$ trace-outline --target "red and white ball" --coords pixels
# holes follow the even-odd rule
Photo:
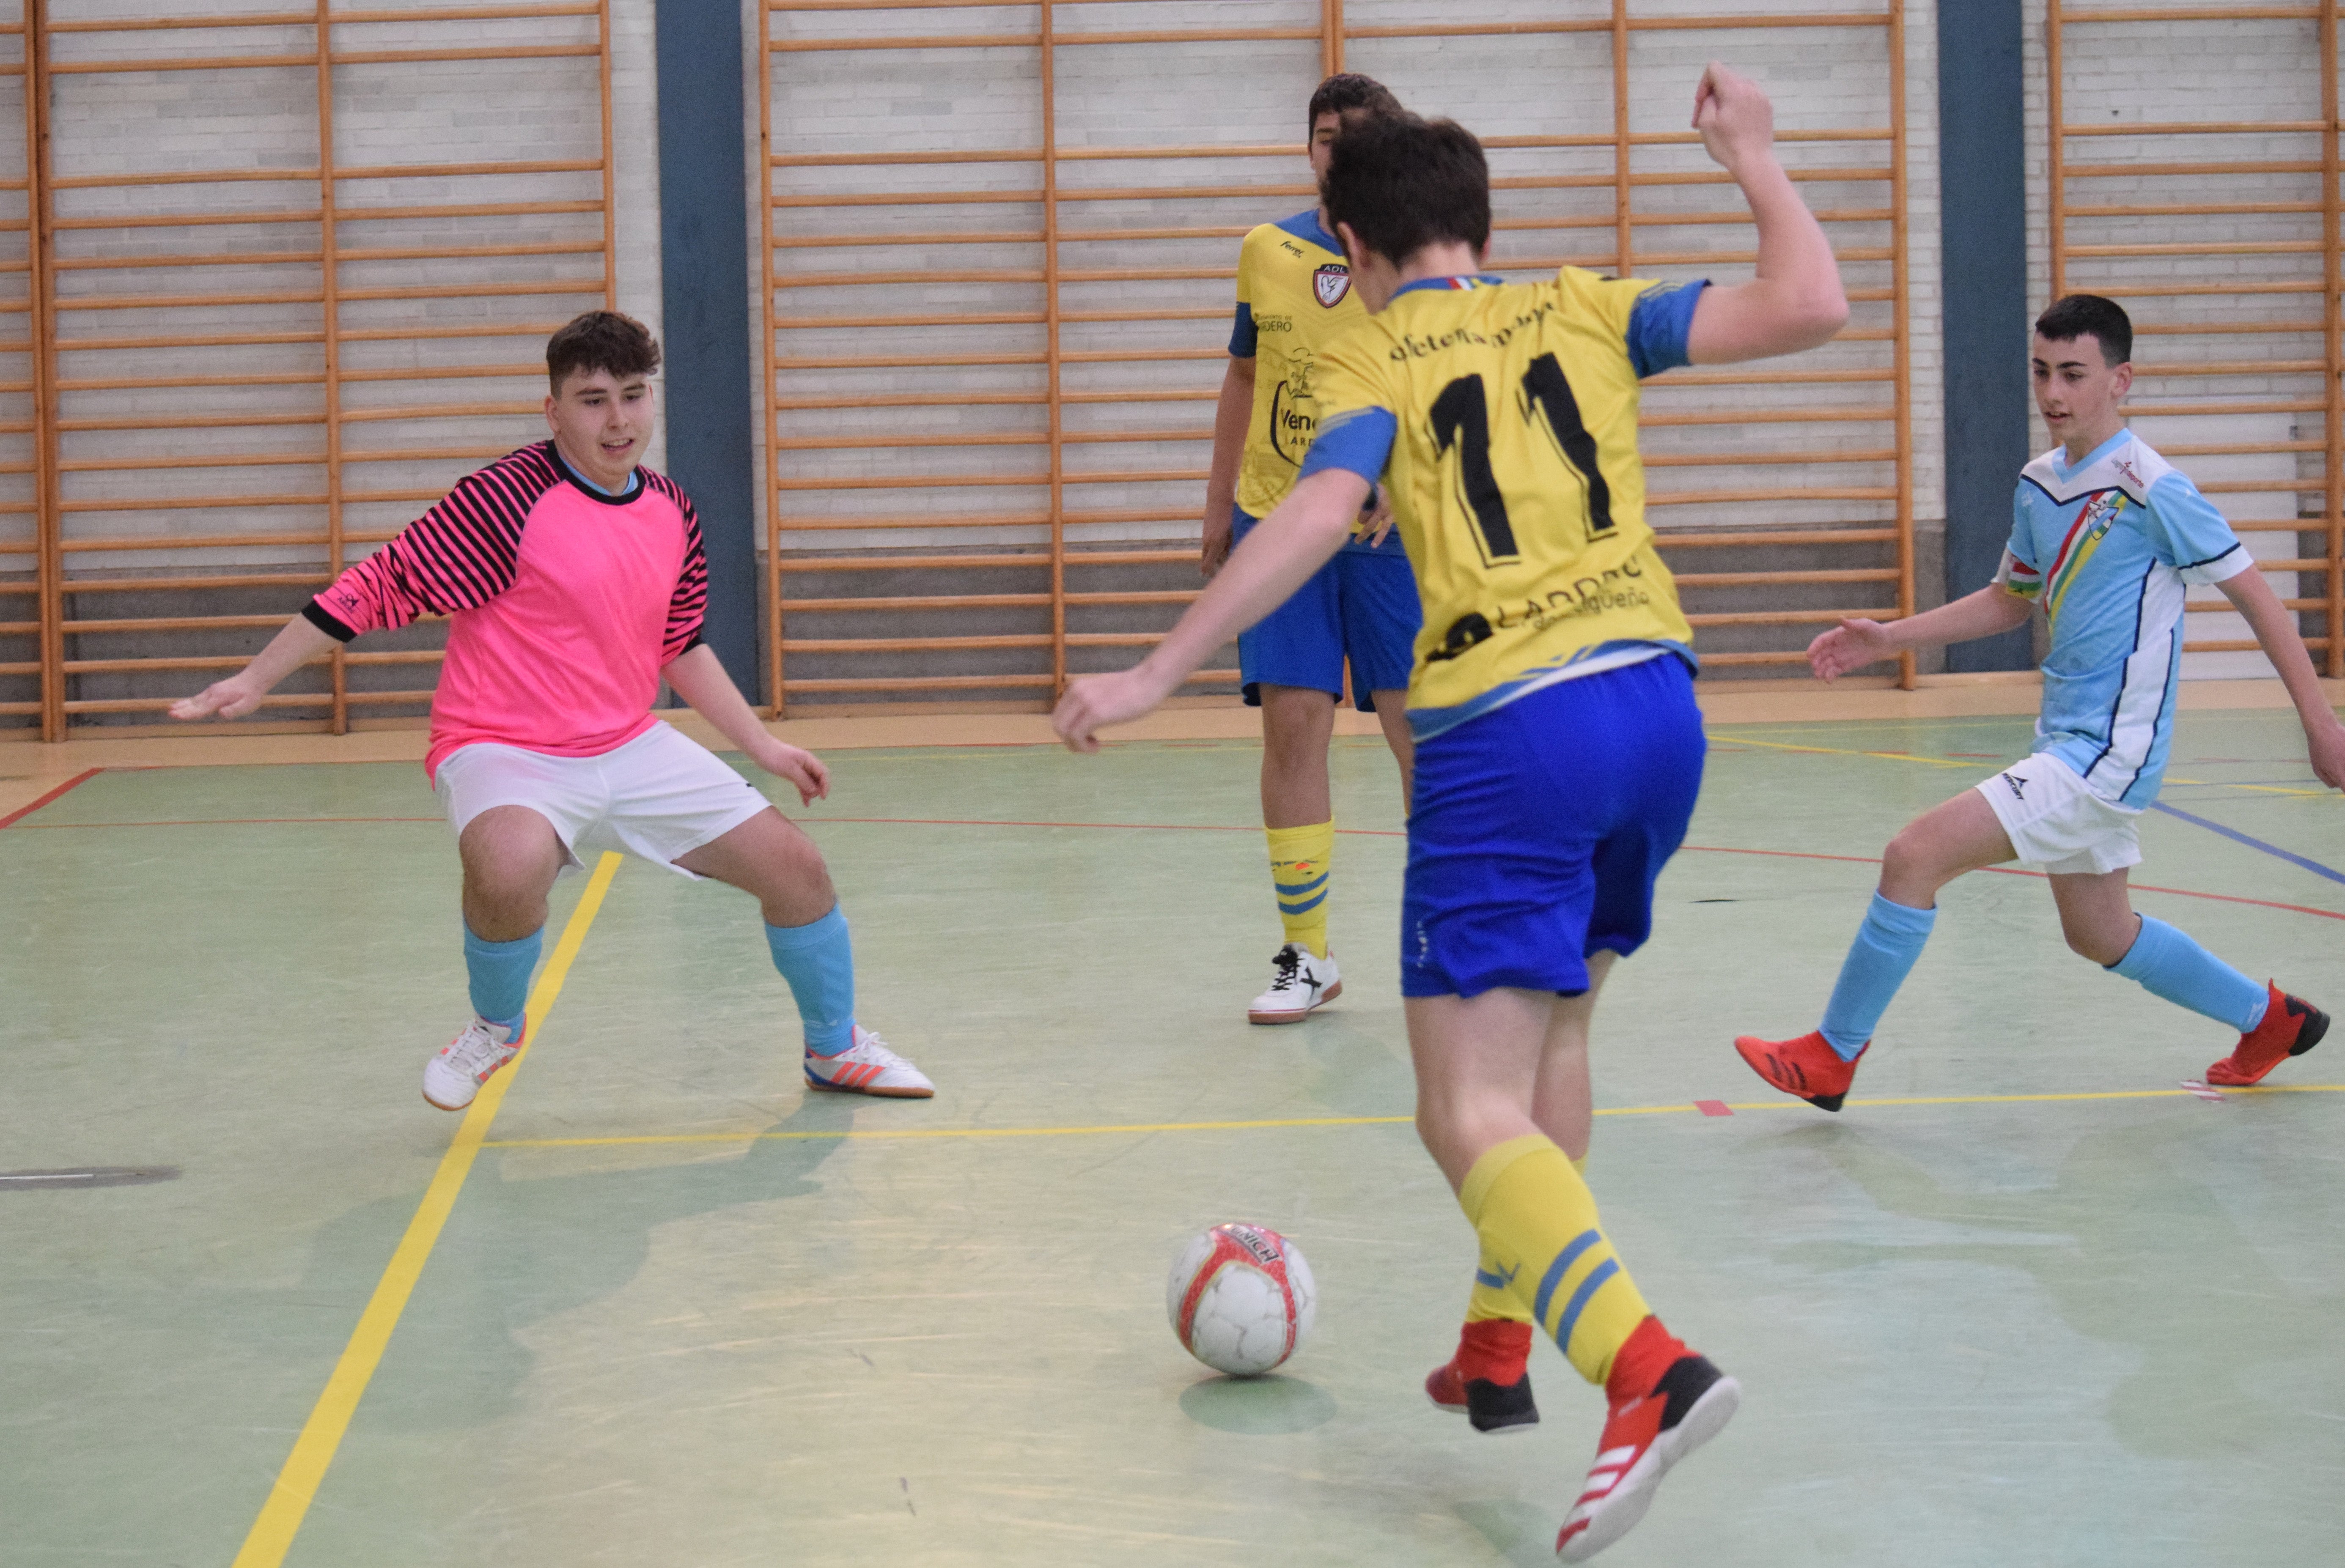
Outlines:
[[[1167,1281],[1167,1310],[1172,1328],[1184,1348],[1211,1368],[1236,1377],[1266,1373],[1287,1361],[1309,1334],[1315,1310],[1315,1284],[1307,1262],[1290,1240],[1262,1226],[1230,1222],[1195,1236],[1183,1249]]]

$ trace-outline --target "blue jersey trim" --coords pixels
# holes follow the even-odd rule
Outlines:
[[[1442,708],[1410,708],[1407,715],[1414,742],[1421,743],[1513,702],[1565,681],[1594,675],[1672,653],[1683,661],[1691,673],[1699,673],[1699,660],[1689,645],[1669,639],[1619,639],[1583,648],[1557,663],[1531,670],[1461,704]]]
[[[1383,472],[1397,433],[1397,419],[1389,410],[1374,406],[1344,411],[1319,424],[1298,476],[1298,483],[1317,472],[1336,469],[1355,473],[1374,486]]]
[[[1228,351],[1233,359],[1251,359],[1256,356],[1258,337],[1250,304],[1242,300],[1236,304],[1232,335]]]
[[[1315,207],[1278,221],[1273,226],[1286,233],[1317,246],[1340,257],[1345,254],[1341,241],[1321,226]]]
[[[1632,307],[1625,339],[1634,371],[1640,380],[1688,364],[1690,325],[1701,293],[1709,286],[1707,278],[1688,283],[1659,285],[1638,297]]]

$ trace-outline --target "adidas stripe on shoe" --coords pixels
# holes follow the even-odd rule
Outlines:
[[[1770,1041],[1752,1037],[1739,1037],[1734,1042],[1737,1052],[1751,1068],[1775,1088],[1808,1101],[1824,1110],[1836,1113],[1842,1108],[1857,1065],[1870,1047],[1870,1041],[1853,1058],[1843,1059],[1819,1031],[1784,1041]]]
[[[1647,1394],[1613,1402],[1584,1490],[1558,1537],[1557,1553],[1565,1562],[1584,1562],[1621,1538],[1644,1517],[1666,1472],[1693,1450],[1720,1433],[1739,1407],[1740,1385],[1702,1357],[1690,1354],[1679,1357]]]
[[[931,1098],[933,1083],[914,1066],[892,1051],[877,1034],[858,1025],[853,1026],[853,1045],[847,1050],[827,1057],[807,1051],[803,1067],[808,1087],[818,1090],[859,1093],[880,1098]]]
[[[2265,1015],[2255,1029],[2242,1035],[2231,1056],[2210,1066],[2205,1077],[2208,1084],[2219,1087],[2246,1087],[2259,1082],[2287,1058],[2307,1053],[2324,1037],[2330,1022],[2328,1015],[2299,997],[2280,991],[2276,984],[2268,983],[2269,994]]]

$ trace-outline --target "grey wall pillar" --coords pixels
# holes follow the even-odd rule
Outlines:
[[[1949,601],[1974,592],[1992,581],[2011,528],[2013,494],[2020,468],[2029,460],[2028,302],[2021,0],[1940,0],[1938,16],[1946,485],[1945,584]],[[1948,648],[1947,669],[1955,672],[2023,670],[2034,665],[2029,627]]]
[[[772,700],[762,692],[756,561],[753,379],[748,305],[749,216],[747,209],[741,9],[736,0],[658,0],[655,26],[668,471],[693,498],[705,536],[710,577],[705,639],[752,701]]]

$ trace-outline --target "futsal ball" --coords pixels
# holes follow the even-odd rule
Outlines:
[[[1315,1310],[1315,1285],[1308,1263],[1290,1240],[1262,1226],[1230,1222],[1193,1237],[1183,1249],[1167,1280],[1166,1303],[1170,1321],[1183,1346],[1206,1365],[1229,1375],[1247,1377],[1266,1373],[1288,1360],[1310,1332]]]

